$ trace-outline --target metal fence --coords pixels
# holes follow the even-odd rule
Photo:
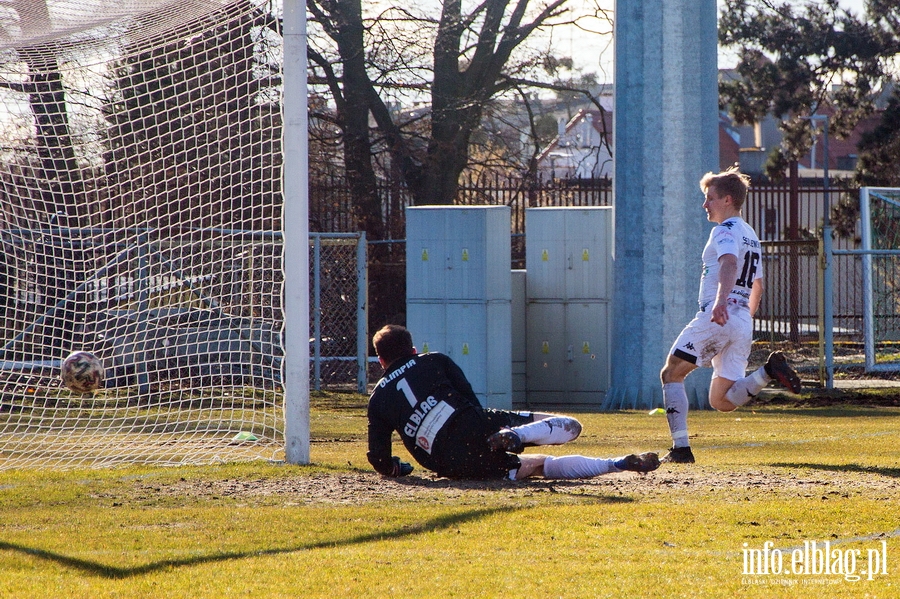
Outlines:
[[[33,375],[43,381],[72,346],[93,351],[106,358],[107,378],[112,386],[138,385],[142,393],[163,382],[169,387],[204,381],[272,385],[281,381],[281,313],[280,280],[282,243],[281,232],[208,231],[196,239],[188,235],[163,242],[148,230],[137,244],[117,239],[127,231],[103,231],[99,241],[84,231],[69,231],[57,244],[96,258],[103,249],[116,257],[98,265],[90,277],[81,276],[75,288],[63,291],[62,301],[42,290],[36,269],[23,267],[28,257],[45,252],[42,246],[52,244],[42,232],[1,230],[0,243],[0,371],[17,380]],[[366,391],[368,360],[367,301],[368,277],[366,233],[310,233],[310,386]]]
[[[277,335],[281,327],[280,261],[280,235],[272,232],[213,229],[77,229],[0,229],[0,366],[0,370],[29,372],[40,378],[59,366],[59,361],[75,347],[104,357],[108,384],[115,387],[136,386],[142,396],[161,387],[183,389],[222,384],[238,384],[271,388],[280,379],[281,345]]]
[[[786,346],[791,350],[805,379],[817,378],[824,384],[826,378],[824,337],[822,275],[822,230],[826,208],[826,190],[820,181],[803,181],[797,185],[753,184],[744,209],[745,218],[759,233],[765,252],[766,291],[756,319],[756,346],[761,352]],[[610,180],[552,180],[497,178],[461,181],[456,205],[509,205],[512,211],[512,268],[524,268],[525,245],[524,214],[528,207],[561,206],[612,206],[612,185]],[[866,372],[864,364],[864,325],[863,262],[861,256],[852,252],[859,247],[859,232],[846,236],[833,236],[834,255],[830,259],[832,287],[831,297],[833,317],[831,326],[834,375],[840,378],[894,378],[899,372]],[[405,289],[404,212],[410,198],[398,186],[385,182],[381,192],[386,239],[370,239],[370,334],[386,322],[404,322]],[[340,221],[338,214],[351,214],[348,194],[329,191],[340,189],[343,182],[334,180],[311,187],[311,225],[351,226],[350,222]],[[858,202],[859,189],[847,187],[829,189],[831,207],[841,200]]]
[[[310,233],[310,384],[313,389],[320,390],[325,386],[331,389],[349,387],[361,393],[366,393],[368,357],[367,304],[367,253],[366,234],[362,233]]]
[[[864,187],[859,193],[861,248],[853,250],[836,250],[832,252],[834,259],[843,258],[856,260],[860,265],[862,304],[861,328],[864,345],[865,367],[866,373],[881,372],[897,373],[900,369],[900,353],[897,348],[900,337],[900,303],[897,291],[900,286],[900,188],[886,188]]]
[[[757,339],[768,351],[787,344],[804,379],[817,379],[822,386],[832,386],[835,379],[891,379],[900,377],[900,372],[886,368],[877,373],[866,367],[864,318],[866,299],[864,291],[864,257],[858,252],[860,241],[860,223],[848,233],[836,234],[832,228],[828,244],[824,243],[823,229],[826,211],[842,200],[846,206],[859,203],[859,189],[849,188],[825,190],[822,185],[799,186],[792,191],[789,186],[757,186],[752,188],[745,210],[745,218],[759,232],[765,252],[765,293],[756,319]]]
[[[611,206],[613,189],[611,179],[554,179],[492,176],[488,177],[462,177],[457,194],[455,205],[505,205],[511,208],[512,268],[524,268],[524,247],[525,209],[532,207],[580,206]],[[337,176],[310,181],[310,230],[325,232],[354,232],[357,226],[355,210],[346,180]],[[405,238],[405,208],[413,204],[412,198],[399,181],[380,179],[377,191],[381,200],[381,221],[385,239],[369,239],[370,244],[384,245]],[[375,259],[381,263],[381,258],[376,254]]]

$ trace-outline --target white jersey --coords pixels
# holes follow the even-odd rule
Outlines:
[[[702,255],[703,268],[699,296],[700,311],[705,311],[713,305],[717,296],[719,277],[719,258],[726,254],[733,254],[737,259],[738,277],[728,297],[735,303],[748,308],[753,281],[763,277],[760,242],[754,230],[740,216],[727,219],[712,229]]]

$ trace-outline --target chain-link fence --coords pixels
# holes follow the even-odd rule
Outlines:
[[[840,305],[834,309],[835,325],[832,329],[836,337],[833,362],[836,375],[847,369],[870,376],[895,379],[900,378],[900,303],[898,296],[900,282],[900,189],[863,187],[859,195],[858,246],[853,249],[836,248],[830,253],[830,264],[852,263],[856,267],[852,277],[840,277],[837,268],[833,269],[832,297],[839,298],[848,278],[858,299],[853,311],[855,316],[850,327],[842,322]],[[838,350],[841,326],[848,328],[853,334],[852,340],[856,348],[852,362],[848,362]]]
[[[864,198],[854,232],[852,227],[840,234],[833,233],[827,245],[820,227],[817,238],[792,241],[764,241],[765,291],[755,322],[756,330],[755,358],[760,362],[770,350],[783,349],[790,352],[792,362],[805,381],[815,381],[820,387],[858,385],[863,381],[879,385],[900,380],[900,303],[897,298],[900,224],[900,190],[879,190],[880,194],[871,198],[870,215]],[[855,204],[857,191],[853,190],[842,200],[845,205]]]
[[[367,378],[366,374],[368,358],[367,323],[367,257],[365,233],[310,233],[310,386],[314,389],[345,389],[365,393]]]
[[[820,240],[763,241],[764,290],[759,308],[754,319],[754,342],[750,367],[754,368],[762,364],[771,351],[782,350],[789,354],[792,364],[805,382],[818,381],[819,386],[825,383],[824,346],[820,343],[822,327],[822,257]],[[836,272],[835,305],[839,308],[834,330],[849,336],[855,329],[857,316],[854,306],[858,303],[857,287],[851,282],[857,279],[856,265],[852,261],[840,260],[832,265]],[[842,351],[851,350],[852,345],[844,345]]]

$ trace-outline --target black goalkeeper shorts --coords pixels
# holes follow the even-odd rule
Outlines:
[[[531,414],[492,409],[474,410],[464,411],[455,416],[448,425],[449,429],[440,446],[435,448],[439,452],[437,473],[441,476],[459,479],[497,479],[508,478],[510,471],[518,469],[522,464],[517,455],[501,451],[492,451],[487,444],[487,438],[502,428],[516,426],[532,422]]]

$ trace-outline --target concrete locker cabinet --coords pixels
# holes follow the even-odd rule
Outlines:
[[[419,352],[437,351],[447,354],[462,368],[484,406],[505,409],[512,408],[512,393],[510,231],[510,208],[506,206],[426,206],[406,208],[407,324]]]
[[[535,208],[526,210],[526,400],[529,405],[542,405],[578,407],[600,407],[609,387],[610,312],[612,297],[613,213],[610,207],[560,208]]]

